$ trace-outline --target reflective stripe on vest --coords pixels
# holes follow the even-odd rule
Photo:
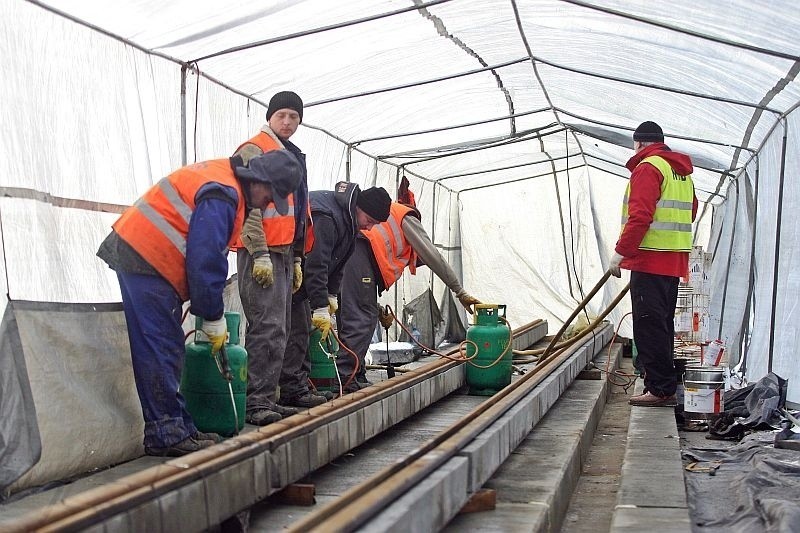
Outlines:
[[[114,231],[163,277],[167,280],[184,300],[189,300],[188,284],[185,264],[186,256],[186,241],[192,214],[195,208],[194,198],[201,187],[212,181],[235,189],[239,197],[233,231],[228,243],[229,248],[240,234],[244,218],[244,196],[240,184],[233,174],[228,159],[223,159],[198,163],[178,170],[148,189],[113,225]]]
[[[648,163],[654,166],[662,174],[661,195],[657,203],[652,221],[639,247],[640,249],[662,251],[690,251],[692,243],[692,214],[694,194],[694,189],[691,175],[683,176],[676,173],[665,159],[659,156],[650,156],[642,160],[639,164]],[[623,203],[622,216],[622,231],[628,219],[628,204],[630,192],[630,182],[627,187]]]
[[[416,270],[416,254],[402,231],[402,222],[406,215],[413,212],[413,209],[393,201],[390,207],[390,215],[386,222],[374,225],[372,229],[362,232],[369,240],[385,286],[389,287],[402,276],[403,271],[407,266],[413,275]]]
[[[279,246],[292,244],[294,240],[295,230],[294,195],[290,194],[287,198],[289,206],[289,212],[285,215],[280,215],[274,207],[273,203],[269,204],[266,210],[262,211],[262,222],[267,243],[271,246]],[[261,131],[255,136],[237,148],[237,152],[247,144],[252,144],[256,146],[264,153],[275,150],[285,149],[278,141],[265,132]],[[241,247],[241,243],[237,241],[237,248]]]

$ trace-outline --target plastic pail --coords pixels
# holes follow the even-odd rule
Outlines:
[[[684,373],[684,415],[687,420],[704,421],[710,419],[713,415],[717,415],[724,411],[724,388],[725,381],[724,377],[725,371],[724,367],[716,366],[688,366]]]

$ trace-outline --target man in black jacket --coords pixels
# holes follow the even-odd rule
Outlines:
[[[303,283],[300,289],[293,295],[291,329],[281,373],[279,403],[286,406],[307,408],[324,403],[326,397],[313,394],[309,391],[307,353],[311,326],[318,328],[324,338],[330,333],[332,317],[338,307],[338,297],[345,264],[353,251],[356,236],[361,229],[367,230],[376,224],[388,220],[391,198],[384,188],[374,187],[361,191],[356,183],[338,182],[334,191],[311,191],[309,196],[314,227],[314,245],[305,259]]]

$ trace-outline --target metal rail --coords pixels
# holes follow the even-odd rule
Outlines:
[[[470,443],[482,432],[532,390],[583,346],[576,342],[551,354],[524,376],[495,394],[462,418],[404,458],[382,470],[358,485],[351,488],[340,497],[296,523],[289,531],[296,533],[341,531],[345,532],[352,531],[363,525],[371,518],[429,476]]]
[[[278,422],[232,438],[214,446],[164,463],[124,477],[110,484],[93,488],[22,516],[3,525],[3,531],[14,532],[79,530],[99,524],[115,516],[157,499],[170,491],[174,491],[219,472],[226,468],[264,453],[310,433],[319,428],[458,366],[464,363],[443,358],[389,380],[378,383],[369,388],[369,392],[356,392]],[[520,336],[541,325],[543,320],[536,320],[512,331],[512,337]],[[459,349],[453,349],[448,355],[455,355]]]

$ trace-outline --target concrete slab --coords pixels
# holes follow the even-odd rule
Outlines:
[[[465,533],[506,533],[511,532],[522,533],[544,531],[550,531],[548,506],[534,502],[520,504],[503,502],[499,502],[494,510],[482,512],[457,515],[447,526],[446,531]]]
[[[140,510],[142,518],[148,515],[155,517],[160,517],[161,530],[165,532],[174,531],[201,531],[218,522],[211,522],[209,512],[214,510],[209,509],[205,481],[201,478],[176,490],[170,491],[158,498],[143,505]],[[149,517],[146,521],[152,521]]]
[[[565,384],[562,378],[552,376],[544,381],[535,403],[531,402],[526,410],[521,403],[507,414],[513,419],[523,412],[530,413],[531,424],[537,422],[531,433],[523,438],[490,479],[483,483],[483,487],[497,490],[498,507],[493,511],[458,515],[444,529],[449,532],[476,531],[558,531],[562,522],[574,487],[580,474],[582,459],[588,452],[594,431],[600,417],[608,389],[606,380],[574,381],[542,418],[539,414]],[[568,369],[575,376],[585,364],[580,361],[585,356],[581,354]],[[471,447],[466,450],[476,460],[481,456]],[[491,446],[491,440],[487,435],[484,445]],[[470,485],[471,492],[476,490],[476,485]],[[478,463],[472,462],[473,473]],[[498,446],[502,446],[498,434]]]
[[[611,529],[615,533],[621,532],[651,530],[674,532],[691,532],[677,426],[673,408],[634,407],[631,411],[628,440],[622,470],[622,477]],[[634,393],[640,394],[644,386],[640,379],[636,385]]]
[[[239,511],[248,508],[252,503],[252,496],[255,491],[254,484],[257,458],[250,458],[231,465],[209,475],[204,479],[206,502],[210,524],[217,524]]]
[[[454,457],[394,503],[385,508],[377,517],[358,529],[365,533],[380,533],[387,532],[406,533],[410,531],[438,531],[451,519],[466,502],[468,498],[467,492],[468,460],[464,457]],[[430,503],[436,501],[436,506]]]
[[[691,525],[688,509],[640,508],[635,507],[631,508],[616,507],[611,529],[615,533],[640,533],[644,531],[651,531],[661,533],[685,533],[691,531]]]

